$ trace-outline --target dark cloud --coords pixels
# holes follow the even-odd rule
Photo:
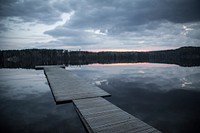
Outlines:
[[[103,0],[99,1],[91,0],[87,0],[85,1],[81,1],[74,5],[74,9],[75,13],[71,18],[69,22],[62,26],[46,32],[44,33],[52,36],[56,38],[63,37],[67,37],[63,40],[59,40],[62,42],[70,42],[70,44],[84,46],[88,44],[91,45],[91,41],[100,46],[101,42],[105,42],[112,47],[115,47],[121,45],[127,46],[128,45],[132,45],[138,46],[145,45],[152,46],[167,45],[171,47],[180,47],[180,40],[182,45],[197,45],[196,41],[192,41],[187,38],[198,39],[199,33],[198,31],[183,31],[183,25],[187,23],[198,23],[200,20],[200,15],[196,12],[200,12],[199,4],[199,0],[150,0],[152,1],[144,0],[134,0],[136,1],[128,0]],[[83,32],[88,29],[99,30],[103,33],[107,33],[107,37],[101,37],[101,39],[97,39],[90,34]],[[118,41],[111,43],[116,43],[116,46],[109,44],[111,38]]]
[[[50,3],[50,1],[32,0],[7,0],[5,1],[1,1],[0,10],[0,18],[3,19],[6,17],[17,17],[20,19],[21,19],[26,22],[34,22],[34,21],[42,23],[50,24],[55,22],[59,20],[60,18],[61,13],[62,13],[56,5],[53,5],[57,3]],[[66,12],[69,11],[66,7],[65,9],[61,10]]]
[[[200,0],[45,0],[47,1],[39,0],[0,0],[0,20],[7,20],[5,21],[0,21],[0,27],[1,31],[9,28],[16,23],[32,22],[36,25],[39,23],[50,24],[54,24],[60,20],[61,20],[61,14],[66,13],[70,13],[70,19],[66,23],[55,28],[44,32],[44,34],[52,36],[56,41],[50,44],[58,43],[62,45],[59,46],[67,45],[72,46],[83,46],[104,47],[110,46],[111,47],[126,47],[127,45],[142,46],[155,46],[168,45],[178,47],[185,44],[192,45],[199,45],[199,37],[200,33],[199,30],[200,14]],[[8,22],[12,23],[6,25],[4,25]]]
[[[7,28],[6,28],[4,24],[0,24],[0,33],[3,32],[7,31],[9,29]]]
[[[0,0],[0,5],[8,5],[14,2],[17,2],[19,0]]]
[[[100,0],[88,0],[82,1],[76,0],[70,1],[66,1],[60,0],[56,1],[26,0],[5,0],[7,1],[0,0],[0,14],[1,18],[10,16],[11,17],[18,17],[26,21],[37,21],[47,23],[56,22],[60,17],[61,13],[66,12],[75,11],[75,14],[70,23],[69,26],[80,28],[82,27],[103,28],[108,28],[114,32],[117,30],[135,30],[135,26],[147,23],[150,21],[154,21],[167,20],[176,23],[184,23],[189,22],[200,21],[200,1],[198,0],[143,0],[134,0],[136,1],[128,0]]]
[[[74,28],[90,28],[109,29],[109,31],[115,33],[115,32],[132,31],[137,30],[137,25],[142,25],[148,23],[152,21],[169,21],[175,23],[184,23],[200,21],[200,1],[198,0],[150,0],[152,1],[146,0],[138,0],[134,1],[130,0],[120,0],[116,1],[114,0],[106,1],[108,0],[99,1],[89,0],[83,3],[79,3],[81,7],[77,8],[77,9],[75,14],[67,25]]]
[[[197,13],[200,12],[200,1],[198,0],[153,0],[149,1],[143,0],[139,2],[138,2],[137,6],[141,9],[141,12],[138,12],[137,16],[138,19],[140,15],[141,16],[140,20],[142,21],[146,20],[150,21],[155,20],[167,20],[176,23],[182,23],[198,21],[200,20],[200,14]]]

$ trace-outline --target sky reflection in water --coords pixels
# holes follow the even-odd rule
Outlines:
[[[169,132],[174,133],[179,132],[183,133],[190,132],[199,132],[200,130],[199,126],[200,122],[200,114],[199,116],[200,108],[200,67],[181,67],[174,65],[140,63],[141,64],[117,65],[101,65],[83,66],[78,69],[72,69],[75,73],[81,77],[90,81],[111,94],[112,96],[107,99],[124,110],[139,118],[144,121],[160,130],[164,132]]]
[[[200,116],[199,114],[200,110],[200,67],[180,67],[175,65],[171,65],[142,63],[136,64],[101,65],[97,64],[89,66],[74,67],[66,68],[72,71],[79,76],[92,83],[109,92],[113,96],[105,98],[121,108],[151,125],[164,132],[170,132],[174,133],[179,132],[199,132]],[[43,71],[20,69],[0,69],[0,102],[2,103],[0,106],[0,118],[1,132],[60,132],[85,132],[84,128],[77,115],[72,104],[68,103],[60,105],[56,105],[54,101],[46,80]]]
[[[20,132],[22,133],[26,132],[33,133],[45,133],[43,132],[53,133],[57,132],[62,133],[68,132],[70,133],[79,132],[84,133],[85,130],[82,124],[73,107],[72,103],[61,105],[56,105],[52,96],[51,92],[49,88],[43,71],[30,70],[22,69],[0,69],[0,103],[1,101],[0,108],[0,132],[3,133],[7,132],[12,133]]]

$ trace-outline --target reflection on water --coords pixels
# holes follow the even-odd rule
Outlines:
[[[54,101],[43,72],[43,71],[28,70],[22,69],[0,69],[0,103],[1,101],[0,108],[0,132],[3,133],[9,132],[13,133],[18,132],[22,132],[20,133],[27,132],[39,133],[48,132],[53,133],[57,132],[61,133],[68,132],[74,133],[75,132],[85,132],[84,128],[76,113],[72,104],[60,105],[56,105]]]
[[[200,67],[190,67],[190,68],[173,65],[142,63],[137,64],[129,64],[101,65],[97,64],[93,65],[78,67],[73,66],[66,68],[83,78],[98,86],[113,95],[113,96],[105,98],[114,104],[133,115],[164,132],[177,133],[200,132],[200,113]],[[46,80],[42,71],[19,69],[0,69],[0,120],[0,132],[78,132],[86,132],[74,109],[73,105],[70,103],[60,105],[56,105],[54,101]]]
[[[200,68],[198,67],[187,68],[181,67],[175,65],[155,64],[149,64],[138,64],[120,65],[100,65],[87,66],[79,67],[79,69],[70,69],[81,77],[90,81],[111,94],[112,96],[107,99],[124,110],[137,117],[160,130],[164,132],[177,133],[200,132],[200,126],[199,128],[200,120],[200,77]]]
[[[28,96],[42,94],[49,91],[49,88],[44,84],[45,76],[41,71],[27,70],[20,69],[16,70],[2,69],[0,73],[0,83],[1,87],[6,88],[13,88],[11,89],[1,89],[2,93],[0,94],[2,98],[3,97],[8,97],[9,99],[18,100],[22,100],[28,97]]]

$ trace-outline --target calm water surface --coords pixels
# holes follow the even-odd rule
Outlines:
[[[164,132],[175,133],[179,133],[200,132],[200,113],[200,67],[181,67],[174,65],[139,63],[137,64],[129,64],[101,65],[97,64],[86,66],[74,67],[65,68],[72,71],[77,75],[100,87],[111,94],[113,96],[105,98],[114,104],[133,115],[160,130]],[[0,120],[1,132],[78,132],[85,132],[85,130],[71,103],[56,105],[54,101],[45,77],[42,71],[19,69],[0,69]]]
[[[0,103],[1,101],[0,108],[0,133],[42,133],[46,132],[55,133],[80,133],[85,132],[85,130],[75,111],[73,106],[71,103],[60,105],[56,105],[53,98],[49,88],[45,77],[43,71],[30,70],[22,69],[0,69]]]

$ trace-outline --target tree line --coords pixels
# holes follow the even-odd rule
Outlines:
[[[200,47],[180,47],[182,48],[171,50],[156,51],[144,52],[99,52],[77,51],[71,51],[59,49],[35,49],[13,50],[1,50],[0,53],[0,68],[33,68],[37,65],[63,65],[63,64],[67,66],[70,65],[85,65],[95,63],[107,64],[108,63],[133,63],[142,62],[161,63],[176,64],[182,66],[199,66],[200,64]]]

